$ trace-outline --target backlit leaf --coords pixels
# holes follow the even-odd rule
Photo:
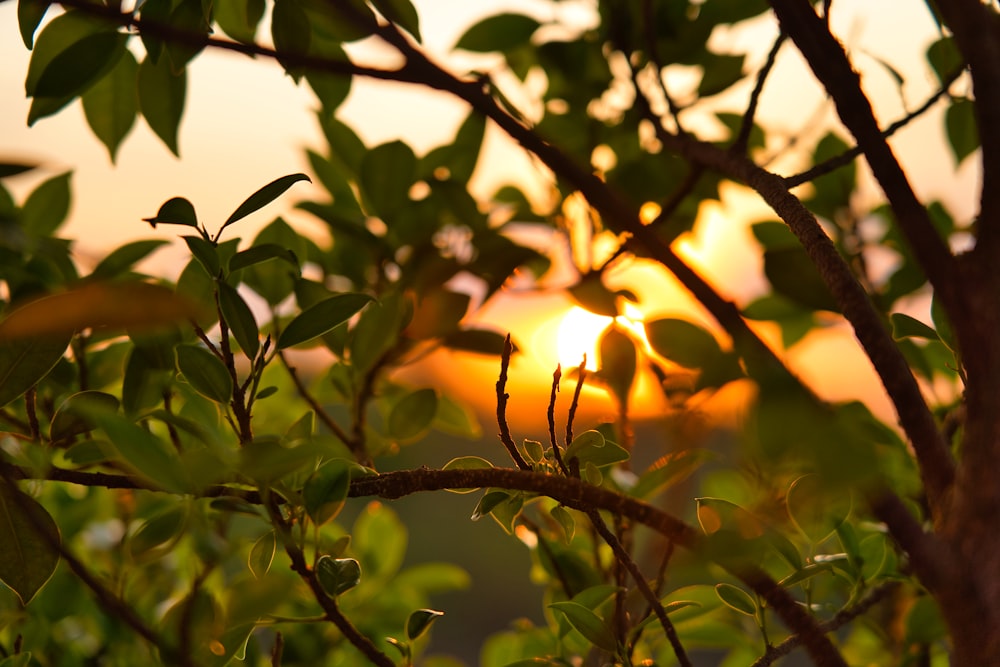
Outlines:
[[[71,202],[70,180],[73,172],[66,172],[47,180],[34,189],[24,203],[21,212],[21,225],[31,233],[41,237],[51,234],[61,226],[69,213]]]
[[[393,438],[405,441],[414,439],[428,429],[433,420],[437,407],[438,398],[435,390],[431,388],[426,388],[418,390],[406,395],[395,404],[389,414],[387,421],[388,431]]]
[[[948,141],[955,159],[956,166],[961,164],[980,145],[975,108],[975,103],[967,99],[957,99],[947,109],[945,115],[945,124]]]
[[[688,321],[671,318],[663,318],[645,323],[646,336],[653,349],[658,354],[686,368],[704,368],[720,356],[722,351],[714,336],[704,329]]]
[[[279,178],[264,186],[247,198],[225,221],[223,228],[241,219],[262,208],[276,199],[295,183],[301,181],[311,182],[308,176],[300,173],[296,173]]]
[[[527,43],[541,24],[536,20],[530,17],[518,14],[505,13],[486,18],[469,28],[456,44],[455,48],[478,52],[489,52],[493,51],[506,52]]]
[[[306,511],[311,519],[318,525],[322,525],[335,518],[343,506],[346,499],[350,484],[350,468],[336,461],[331,461],[320,468],[309,477],[303,488],[303,500]]]
[[[184,375],[184,379],[200,394],[225,406],[232,398],[232,378],[224,363],[217,357],[203,347],[191,345],[178,345],[175,349],[177,368]]]
[[[111,279],[116,278],[127,271],[131,270],[134,265],[162,246],[169,244],[168,240],[157,239],[133,241],[114,250],[102,260],[98,264],[90,274],[89,279]]]
[[[198,219],[193,204],[185,198],[181,197],[175,197],[166,201],[159,209],[155,216],[148,218],[143,218],[144,221],[149,223],[154,229],[157,224],[168,224],[198,227]]]
[[[384,17],[412,35],[418,43],[421,42],[418,13],[410,0],[373,0],[372,4]]]
[[[465,456],[455,458],[447,462],[442,468],[444,470],[488,469],[493,467],[492,463],[478,456]],[[458,488],[454,489],[449,489],[449,491],[461,494],[473,492],[477,488]]]
[[[255,579],[261,579],[270,570],[276,551],[277,541],[275,531],[272,530],[261,536],[254,544],[251,549],[248,559],[248,566]]]
[[[91,417],[107,434],[112,446],[112,454],[118,456],[122,462],[135,472],[142,482],[154,488],[160,488],[166,491],[183,494],[189,491],[189,485],[176,451],[154,434],[131,421],[118,415],[101,410],[97,410],[92,413]]]
[[[789,516],[794,524],[805,537],[815,544],[820,543],[833,533],[851,512],[851,494],[841,489],[832,492],[817,474],[809,474],[801,477],[794,481],[789,488],[786,497],[786,504]]]
[[[131,331],[151,330],[198,316],[198,308],[166,287],[145,283],[104,283],[94,282],[35,300],[14,311],[0,328],[0,337],[13,338],[44,336],[63,336],[89,328],[123,329],[127,328]]]
[[[162,58],[156,61],[147,56],[139,66],[137,87],[139,98],[139,107],[149,126],[163,142],[175,155],[179,156],[178,130],[185,106],[187,83],[186,69],[173,72],[168,58]]]
[[[230,273],[264,262],[270,259],[281,259],[298,272],[299,264],[298,259],[292,251],[276,244],[266,244],[255,245],[243,251],[238,252],[230,258],[228,267]]]
[[[755,616],[757,612],[757,605],[753,598],[743,589],[728,583],[720,583],[715,586],[716,593],[723,603],[735,610],[741,613],[751,616]]]
[[[369,295],[358,293],[345,293],[335,295],[317,303],[298,314],[286,327],[278,338],[277,349],[284,349],[310,340],[326,333],[349,319],[374,300]]]
[[[376,215],[388,218],[397,213],[410,203],[408,192],[415,179],[417,162],[413,149],[401,141],[394,141],[377,146],[365,153],[361,163],[360,184],[366,201]]]
[[[33,48],[34,42],[34,34],[45,15],[50,5],[50,2],[39,2],[35,0],[18,0],[17,13],[20,34],[25,47],[29,50]]]
[[[127,552],[133,560],[141,562],[148,562],[153,559],[164,555],[181,537],[186,526],[188,514],[186,504],[171,504],[144,522],[126,541]]]
[[[331,597],[336,597],[356,586],[361,580],[361,567],[357,560],[350,558],[332,558],[328,556],[322,556],[316,564],[316,575],[323,590]]]
[[[436,620],[444,615],[444,612],[428,609],[420,609],[411,613],[406,624],[406,633],[409,640],[414,640],[423,635]]]
[[[134,55],[130,51],[126,50],[112,70],[101,78],[82,95],[81,99],[87,122],[94,134],[107,148],[112,162],[115,162],[118,149],[121,143],[133,127],[138,111],[137,81],[138,65]]]
[[[13,319],[17,325],[15,318],[9,318],[0,323],[0,408],[22,395],[39,381],[44,378],[62,357],[71,340],[71,335],[66,333],[55,336],[34,335],[9,338],[5,333]]]
[[[563,614],[572,626],[594,645],[606,651],[616,652],[618,648],[617,641],[610,627],[596,614],[585,606],[573,601],[564,601],[550,604],[549,607]]]
[[[90,430],[96,425],[86,415],[96,409],[111,412],[117,411],[119,406],[118,398],[110,394],[98,391],[89,390],[75,393],[62,402],[53,416],[50,427],[50,438],[54,441],[62,440]]]
[[[56,98],[79,95],[106,73],[110,71],[125,52],[125,45],[128,38],[126,34],[110,31],[100,31],[86,36],[70,45],[54,57],[46,66],[39,75],[32,93],[35,97]]]
[[[255,319],[249,307],[236,289],[224,281],[217,281],[220,308],[231,333],[238,343],[246,356],[250,359],[256,358],[260,346],[259,331]]]
[[[35,500],[21,492],[4,479],[0,479],[0,581],[9,587],[26,606],[38,591],[44,586],[55,571],[59,558],[58,552],[54,547],[60,540],[58,527],[46,510]]]
[[[263,16],[265,9],[265,0],[214,0],[213,5],[213,16],[217,24],[227,35],[240,42],[252,44],[255,40],[257,27]]]

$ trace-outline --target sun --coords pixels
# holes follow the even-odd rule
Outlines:
[[[556,340],[558,360],[563,369],[574,368],[579,366],[585,353],[587,357],[586,370],[595,372],[598,367],[598,347],[600,336],[611,323],[613,318],[596,314],[578,306],[574,306],[568,310],[559,323]],[[618,324],[630,330],[640,343],[645,343],[645,337],[642,316],[633,305],[626,303],[625,314],[616,318]]]

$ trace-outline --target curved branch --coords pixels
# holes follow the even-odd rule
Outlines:
[[[842,122],[854,135],[895,214],[898,224],[950,317],[956,322],[966,309],[963,291],[955,259],[947,245],[934,228],[928,212],[917,198],[906,176],[881,132],[869,100],[861,88],[859,75],[854,71],[842,46],[830,32],[824,20],[816,14],[811,4],[805,0],[770,0],[784,32],[793,40],[816,76],[833,99]]]
[[[955,464],[949,448],[934,418],[906,361],[863,288],[857,281],[832,242],[800,200],[788,191],[782,178],[758,166],[748,159],[730,154],[710,144],[672,135],[664,131],[658,134],[661,141],[684,156],[704,164],[744,183],[755,190],[787,224],[803,245],[854,331],[893,404],[903,429],[913,446],[930,503],[936,512],[941,511],[955,475]]]

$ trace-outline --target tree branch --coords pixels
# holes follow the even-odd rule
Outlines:
[[[870,102],[861,88],[859,75],[854,71],[842,46],[830,32],[824,20],[818,16],[808,0],[771,0],[772,6],[784,30],[795,43],[816,76],[833,99],[842,122],[853,134],[866,157],[896,216],[898,224],[950,317],[957,322],[967,310],[954,256],[935,229],[927,211],[917,198],[906,176],[878,127]]]
[[[979,136],[982,149],[982,176],[980,222],[976,252],[984,257],[982,261],[994,267],[1000,252],[1000,17],[994,5],[978,0],[945,0],[931,3],[940,13],[953,35],[956,44],[971,71]]]

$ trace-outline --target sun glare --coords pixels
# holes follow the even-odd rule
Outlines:
[[[590,371],[598,370],[598,345],[600,336],[612,321],[611,317],[598,315],[574,305],[563,317],[559,324],[556,343],[559,364],[565,369],[578,367],[582,361],[583,355],[587,355],[586,369]],[[616,319],[620,325],[630,330],[637,340],[646,343],[641,312],[626,301],[624,313]]]

